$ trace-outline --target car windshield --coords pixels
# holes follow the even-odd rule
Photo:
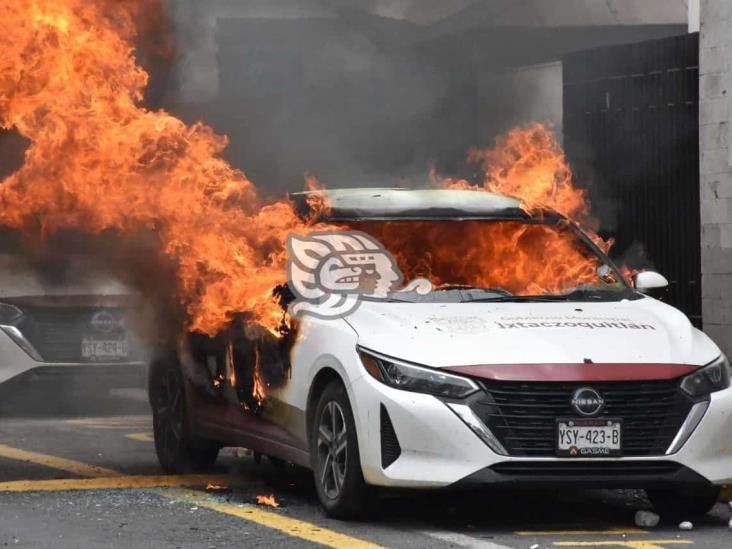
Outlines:
[[[565,220],[513,220],[367,220],[348,222],[348,228],[366,233],[379,241],[394,258],[404,277],[404,285],[418,278],[430,279],[434,288],[432,292],[422,295],[412,290],[390,293],[388,299],[395,301],[420,302],[535,301],[610,301],[630,298],[635,294],[610,260],[573,226]]]

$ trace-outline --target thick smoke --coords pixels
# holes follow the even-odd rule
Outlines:
[[[175,14],[178,55],[166,98],[173,110],[190,121],[202,118],[230,138],[226,159],[244,170],[258,187],[273,193],[301,188],[304,171],[312,173],[329,186],[388,186],[425,183],[428,170],[433,167],[445,175],[464,177],[471,175],[464,162],[467,149],[492,145],[494,137],[516,125],[535,121],[552,123],[561,136],[561,55],[570,51],[621,41],[632,41],[680,31],[665,24],[652,28],[638,26],[646,22],[672,23],[686,12],[675,4],[664,11],[652,8],[613,11],[603,2],[547,2],[370,0],[364,3],[344,0],[251,0],[246,3],[189,1],[176,3]]]

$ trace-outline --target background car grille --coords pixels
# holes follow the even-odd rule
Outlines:
[[[33,307],[23,306],[24,316],[18,328],[46,362],[88,362],[81,356],[81,341],[84,336],[101,339],[118,339],[128,335],[124,326],[127,312],[123,309],[115,307]],[[98,333],[90,323],[94,314],[102,310],[108,311],[121,325],[107,333]],[[139,360],[141,355],[139,345],[130,338],[129,355],[124,361]]]
[[[678,389],[678,380],[657,381],[609,382],[591,383],[481,381],[487,393],[472,401],[471,406],[476,414],[482,419],[512,456],[555,456],[556,418],[578,418],[570,405],[571,396],[577,388],[589,385],[601,394],[607,404],[597,417],[623,418],[623,455],[630,456],[664,455],[694,402]]]

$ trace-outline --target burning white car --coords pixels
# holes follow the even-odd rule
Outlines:
[[[361,233],[382,244],[401,274],[402,287],[379,296],[373,280],[353,287],[351,278],[378,278],[385,261],[365,238],[360,244],[333,244],[301,261],[304,274],[293,295],[280,288],[283,304],[311,303],[304,310],[336,308],[349,295],[357,296],[358,306],[335,314],[301,314],[292,337],[273,341],[248,327],[214,339],[196,337],[163,355],[151,366],[150,383],[158,457],[166,471],[188,471],[212,465],[221,445],[246,446],[264,454],[312,468],[318,495],[328,514],[343,518],[364,512],[379,487],[454,488],[497,484],[644,488],[657,508],[703,514],[716,501],[720,485],[732,482],[732,396],[729,363],[718,347],[679,311],[645,294],[667,284],[663,276],[647,271],[634,276],[634,288],[594,241],[569,220],[551,211],[526,212],[518,200],[486,192],[454,190],[353,189],[317,191],[328,202],[327,220],[339,229]],[[329,258],[339,278],[321,283],[323,258]],[[319,295],[319,288],[343,289],[343,296]],[[344,250],[359,257],[332,259]],[[425,292],[420,280],[431,280],[432,290]],[[305,205],[308,193],[296,196]]]

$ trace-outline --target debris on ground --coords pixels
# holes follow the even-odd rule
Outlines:
[[[728,523],[728,527],[732,532],[732,518],[731,518]]]
[[[693,528],[693,523],[689,521],[681,521],[683,522],[679,523],[678,528],[681,530],[692,530]]]
[[[636,512],[634,521],[636,526],[641,527],[652,528],[657,526],[660,519],[660,515],[650,511],[640,510]]]

